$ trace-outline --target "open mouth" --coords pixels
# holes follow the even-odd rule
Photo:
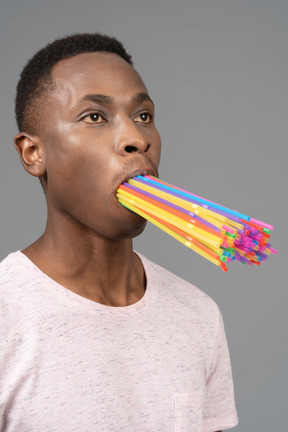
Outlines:
[[[126,176],[121,184],[122,184],[128,181],[128,180],[138,176],[143,176],[150,175],[158,178],[158,173],[154,170],[150,168],[146,169],[138,170],[140,169],[133,171],[133,172]]]
[[[158,177],[158,172],[150,167],[146,169],[138,169],[133,171],[123,178],[123,180],[119,186],[138,176],[146,176],[148,175],[159,178]],[[116,201],[117,199],[118,204],[122,205],[118,200],[116,195],[118,190],[118,187],[115,195]]]

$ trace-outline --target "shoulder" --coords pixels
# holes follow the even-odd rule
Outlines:
[[[25,260],[21,258],[22,253],[17,251],[10,254],[0,263],[0,334],[4,333],[6,340],[9,339],[8,334],[12,331],[15,321],[21,316],[23,316],[22,309],[25,309],[24,305],[27,303],[25,300],[26,291],[25,286],[27,282],[29,272],[25,268]]]
[[[11,281],[18,277],[22,274],[23,276],[23,263],[20,256],[21,256],[21,252],[17,251],[10,254],[2,261],[0,263],[0,287],[4,287],[7,283],[11,283]]]
[[[17,305],[24,304],[26,297],[31,294],[32,288],[35,284],[36,276],[32,263],[19,251],[9,254],[0,264],[0,298],[2,309],[1,314],[6,313],[9,309],[13,309]]]

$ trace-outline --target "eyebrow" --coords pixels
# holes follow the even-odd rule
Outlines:
[[[87,94],[79,100],[79,102],[73,107],[75,108],[76,107],[84,101],[89,101],[102,105],[111,105],[115,101],[114,98],[106,95],[100,94]],[[139,103],[147,101],[151,102],[154,106],[153,102],[147,93],[141,92],[135,95],[131,98],[131,102],[134,103]]]
[[[143,92],[141,93],[139,93],[132,97],[132,101],[136,103],[139,103],[147,101],[151,102],[153,105],[154,107],[154,104],[152,100],[148,94]]]
[[[106,104],[112,104],[114,100],[112,97],[100,94],[88,94],[81,98],[77,104],[78,106],[81,102],[86,101],[90,101],[96,103],[105,105]]]

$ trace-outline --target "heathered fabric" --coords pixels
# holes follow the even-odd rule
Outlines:
[[[18,251],[8,256],[0,265],[0,432],[7,432],[173,432],[212,432],[231,427],[237,424],[229,356],[221,315],[214,301],[197,288],[146,259],[140,255],[147,276],[147,288],[142,299],[135,304],[125,307],[109,307],[84,298],[63,287],[43,273],[23,254]]]

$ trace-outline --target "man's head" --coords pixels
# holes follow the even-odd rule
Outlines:
[[[61,57],[50,66],[49,74],[39,80],[34,94],[26,108],[24,124],[25,128],[15,138],[15,145],[25,169],[32,175],[40,178],[46,195],[50,220],[66,220],[105,238],[130,238],[140,233],[144,227],[143,219],[123,208],[116,199],[116,190],[123,181],[139,174],[149,174],[156,175],[160,157],[161,142],[154,123],[154,105],[141,78],[131,64],[131,60],[120,49],[121,55],[115,51],[95,50],[85,50]]]
[[[92,52],[108,52],[116,54],[121,57],[131,65],[133,65],[132,58],[126,51],[122,43],[115,38],[97,33],[86,34],[76,34],[56,40],[37,52],[28,62],[22,72],[18,83],[15,104],[15,109],[16,119],[19,130],[31,133],[35,133],[38,124],[41,123],[39,117],[39,111],[41,111],[41,104],[45,102],[46,93],[54,89],[54,84],[51,75],[52,68],[61,60],[72,57],[78,54]]]

